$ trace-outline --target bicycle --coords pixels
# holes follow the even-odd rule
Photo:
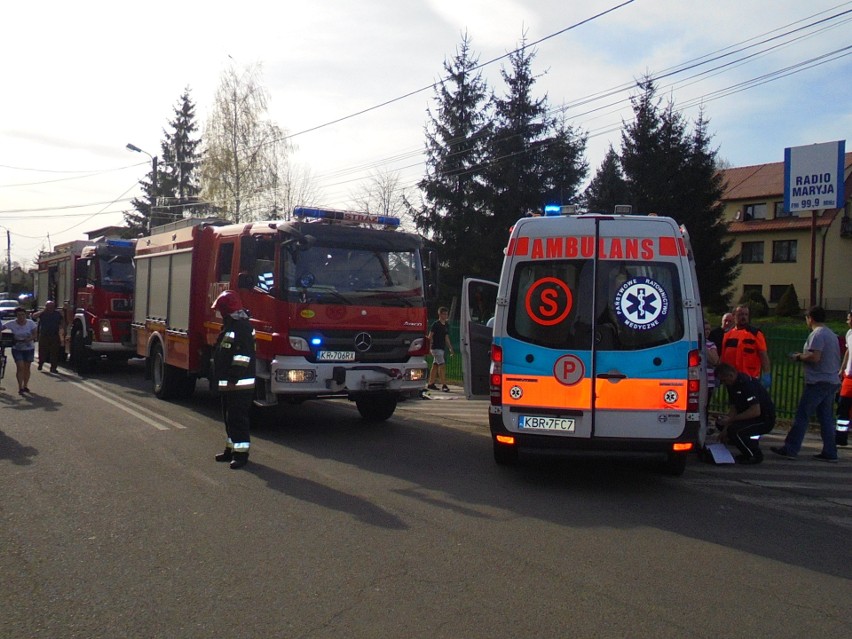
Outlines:
[[[6,348],[14,346],[14,336],[11,331],[4,330],[0,335],[0,382],[1,384],[4,377],[7,363]],[[4,388],[0,385],[0,391]]]

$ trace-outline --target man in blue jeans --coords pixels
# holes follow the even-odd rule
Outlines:
[[[788,459],[795,459],[800,451],[808,426],[810,416],[816,414],[821,427],[822,451],[813,457],[817,460],[836,463],[838,459],[835,436],[834,411],[834,399],[839,387],[838,371],[840,367],[840,351],[837,337],[831,329],[824,325],[826,317],[824,309],[820,306],[812,306],[806,314],[805,319],[811,331],[804,345],[803,352],[790,354],[792,359],[803,363],[805,383],[792,426],[786,437],[784,446],[771,448],[772,452]]]

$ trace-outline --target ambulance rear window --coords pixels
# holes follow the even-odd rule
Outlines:
[[[567,350],[591,350],[593,338],[598,350],[639,350],[678,341],[684,336],[683,308],[679,272],[676,264],[663,262],[599,260],[596,278],[592,259],[534,261],[518,263],[514,275],[507,329],[510,336],[544,347]]]

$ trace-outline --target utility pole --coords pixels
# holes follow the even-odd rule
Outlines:
[[[11,237],[9,229],[6,229],[7,241],[7,277],[6,290],[9,295],[11,295],[12,279],[11,254]]]

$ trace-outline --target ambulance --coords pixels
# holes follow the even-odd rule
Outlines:
[[[495,462],[505,466],[532,454],[576,454],[586,451],[656,455],[672,476],[684,473],[688,454],[704,445],[707,391],[702,309],[688,232],[671,218],[660,216],[581,214],[522,218],[512,228],[499,283],[470,278],[464,281],[461,309],[461,344],[465,390],[468,398],[490,398],[489,419]]]

